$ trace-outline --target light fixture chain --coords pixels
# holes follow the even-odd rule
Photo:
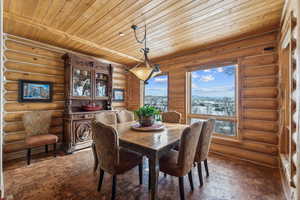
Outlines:
[[[146,40],[146,23],[145,26],[145,30],[143,39],[141,40],[138,39],[136,31],[140,28],[138,27],[133,28],[136,41],[141,44],[143,44]]]

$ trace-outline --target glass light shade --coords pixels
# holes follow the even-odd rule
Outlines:
[[[144,66],[137,66],[131,69],[130,68],[130,72],[132,72],[135,76],[141,80],[145,81],[147,80],[154,69],[152,67],[143,65]]]

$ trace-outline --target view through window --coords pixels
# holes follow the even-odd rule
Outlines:
[[[149,105],[153,106],[157,108],[161,111],[167,111],[168,107],[168,76],[166,75],[161,75],[157,76],[148,80],[148,84],[145,84],[145,88],[144,93],[145,91],[144,100],[144,105]]]
[[[236,113],[236,99],[235,95],[236,91],[236,65],[229,65],[231,66],[226,66],[195,71],[191,72],[191,97],[190,116],[195,116],[191,118],[191,123],[197,121],[211,117],[216,119],[215,132],[218,133],[230,136],[236,136],[236,125],[235,121]]]

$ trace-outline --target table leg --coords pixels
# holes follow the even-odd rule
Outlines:
[[[149,168],[150,176],[150,199],[152,200],[156,200],[157,198],[158,179],[159,169],[159,163],[158,156],[159,155],[155,154],[149,157],[149,159],[150,165],[149,163],[150,169]]]

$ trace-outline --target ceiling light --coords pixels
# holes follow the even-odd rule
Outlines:
[[[151,78],[161,73],[159,64],[153,64],[149,59],[148,54],[150,50],[151,49],[147,48],[147,31],[146,26],[145,24],[144,32],[144,36],[142,40],[140,40],[137,38],[136,31],[137,30],[140,28],[135,25],[133,25],[130,27],[134,30],[135,38],[137,42],[143,44],[144,42],[144,48],[141,48],[140,50],[143,54],[144,58],[143,62],[139,63],[128,71],[132,72],[137,78],[138,78],[146,83]]]

